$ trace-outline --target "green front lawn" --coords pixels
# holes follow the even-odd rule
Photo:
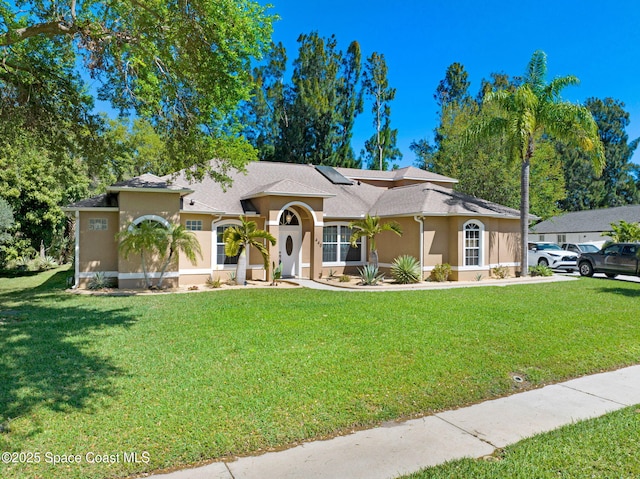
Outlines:
[[[521,387],[511,379],[513,374],[524,375],[531,386],[636,363],[640,355],[640,329],[637,324],[640,284],[596,279],[534,285],[379,293],[330,292],[279,288],[128,297],[92,297],[61,293],[67,273],[60,270],[35,276],[0,279],[0,422],[10,429],[0,434],[0,451],[40,452],[40,464],[0,465],[1,477],[92,478],[116,477],[263,450],[338,433],[392,419],[429,413],[510,393]],[[51,465],[44,460],[52,455],[80,454],[81,464]],[[112,456],[108,464],[88,463],[87,453]],[[130,462],[135,451],[140,462]]]
[[[603,479],[616,478],[640,478],[640,461],[637,454],[640,449],[640,410],[634,406],[599,418],[564,427],[554,431],[521,441],[498,452],[489,458],[454,461],[404,477],[406,479],[550,479],[599,478]]]

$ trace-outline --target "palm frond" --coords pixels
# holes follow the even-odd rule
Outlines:
[[[545,85],[545,81],[547,73],[547,60],[546,53],[541,50],[537,50],[533,54],[529,62],[525,76],[525,84],[530,85],[533,90],[537,92],[541,92]]]

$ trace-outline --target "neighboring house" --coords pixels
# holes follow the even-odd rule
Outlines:
[[[183,173],[162,178],[148,174],[115,184],[104,194],[72,204],[65,210],[76,215],[76,285],[83,288],[97,271],[116,278],[120,288],[141,287],[144,281],[139,259],[132,255],[127,261],[119,255],[116,234],[132,222],[137,223],[149,219],[165,224],[179,222],[196,233],[204,255],[195,267],[182,256],[166,273],[168,286],[202,284],[210,277],[227,279],[237,259],[224,256],[223,231],[231,225],[238,224],[241,214],[255,221],[259,228],[267,230],[278,240],[276,245],[269,248],[271,260],[282,263],[284,277],[318,278],[330,273],[354,273],[366,262],[367,248],[365,239],[357,249],[349,245],[351,233],[349,223],[368,214],[380,216],[384,221],[396,220],[404,230],[401,238],[387,231],[377,237],[380,268],[386,271],[397,256],[407,254],[419,259],[425,279],[436,264],[449,263],[452,267],[453,280],[473,280],[480,274],[487,278],[492,267],[499,265],[508,266],[514,273],[518,263],[519,211],[456,192],[452,189],[456,180],[412,167],[391,171],[379,171],[254,161],[248,165],[246,173],[232,173],[233,184],[225,190],[210,177],[191,184]],[[260,256],[256,251],[249,251],[248,278],[269,280],[269,272],[264,270]]]
[[[551,241],[559,244],[567,242],[574,243],[590,243],[602,244],[610,238],[601,234],[611,230],[611,224],[623,220],[630,223],[640,222],[640,205],[628,205],[617,207],[565,213],[541,222],[530,228],[531,234],[535,235],[532,241]]]

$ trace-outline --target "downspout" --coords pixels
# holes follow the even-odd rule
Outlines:
[[[424,278],[424,258],[423,260],[424,253],[423,248],[424,250],[424,217],[422,216],[414,215],[414,220],[420,224],[419,246],[420,250],[420,256],[419,260],[420,266],[420,276],[423,281]]]
[[[75,230],[74,234],[75,238],[74,261],[75,262],[74,281],[74,289],[79,287],[79,277],[80,269],[79,265],[80,257],[80,214],[79,210],[75,210]]]
[[[211,274],[210,272],[211,279],[213,279],[214,271],[214,265],[217,261],[216,257],[217,253],[217,228],[214,229],[214,225],[222,219],[222,215],[217,215],[219,216],[213,218],[211,224],[211,251],[210,264]]]

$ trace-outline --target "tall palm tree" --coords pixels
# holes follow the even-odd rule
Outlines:
[[[147,220],[136,225],[131,223],[123,230],[119,232],[116,236],[119,242],[119,249],[125,260],[132,254],[139,254],[140,256],[146,287],[151,288],[151,282],[147,272],[146,259],[147,255],[156,253],[160,251],[165,241],[166,232],[164,226],[155,221]]]
[[[383,231],[391,231],[400,236],[402,235],[402,230],[399,224],[394,221],[381,224],[380,217],[367,214],[364,219],[351,222],[349,226],[354,230],[351,236],[350,241],[352,247],[357,247],[357,242],[363,237],[368,238],[369,252],[369,261],[373,266],[378,267],[378,256],[375,237]]]
[[[247,260],[246,253],[249,248],[253,247],[257,249],[263,257],[265,270],[268,268],[269,260],[269,254],[267,246],[263,242],[265,239],[273,245],[276,245],[276,240],[269,232],[257,229],[256,222],[247,220],[246,217],[240,216],[241,224],[232,226],[226,229],[223,236],[223,241],[225,244],[225,255],[232,257],[238,255],[238,259],[236,267],[236,282],[240,285],[244,285],[246,278],[246,274]]]
[[[520,205],[521,259],[522,276],[528,275],[528,263],[527,259],[529,218],[529,186],[530,162],[536,148],[536,141],[545,136],[564,141],[573,146],[580,148],[589,154],[596,172],[601,172],[605,164],[604,149],[599,138],[597,125],[588,109],[582,106],[562,101],[560,93],[565,87],[578,84],[579,80],[573,76],[557,77],[548,84],[546,80],[547,68],[546,53],[536,50],[530,60],[523,84],[512,90],[501,90],[488,93],[482,108],[497,107],[498,114],[479,124],[468,132],[469,138],[485,138],[501,134],[506,138],[511,156],[510,160],[520,161],[521,169],[521,201]]]
[[[202,258],[201,248],[198,239],[192,231],[187,230],[185,226],[177,224],[170,224],[168,228],[165,230],[164,243],[161,247],[160,255],[164,257],[164,262],[161,269],[160,277],[158,283],[158,288],[161,288],[166,270],[169,265],[174,258],[176,253],[182,252],[192,264],[196,264],[196,255]]]

